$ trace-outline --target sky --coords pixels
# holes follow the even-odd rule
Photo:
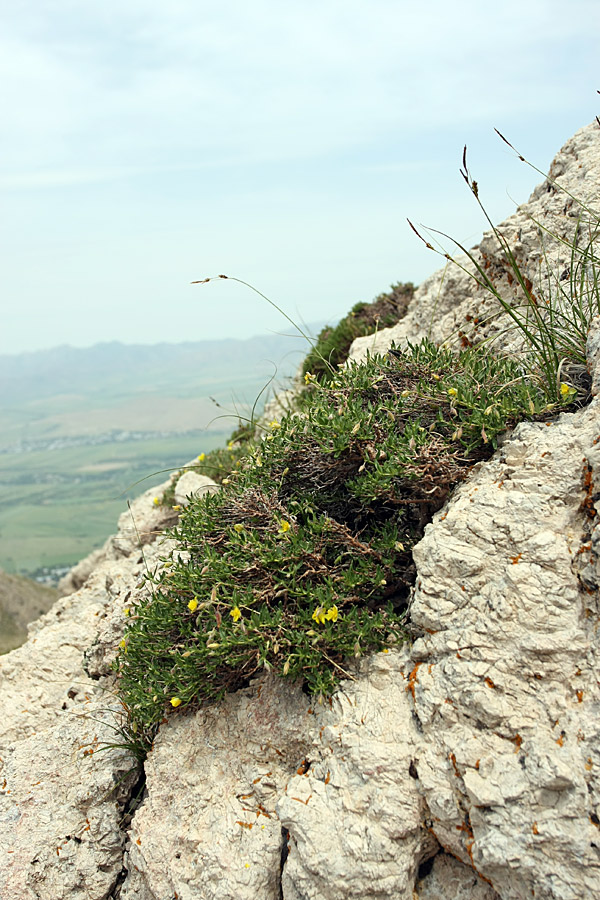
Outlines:
[[[475,0],[408,2],[404,0],[210,0],[0,0],[0,353],[17,353],[62,345],[85,346],[110,340],[147,344],[248,336],[292,327],[275,308],[245,286],[226,280],[191,286],[192,281],[223,273],[250,282],[298,323],[338,319],[358,300],[370,300],[397,281],[420,282],[443,262],[415,238],[405,219],[440,229],[471,246],[479,241],[485,221],[459,174],[464,144],[487,211],[498,222],[526,199],[541,177],[518,161],[492,130],[497,126],[526,157],[544,171],[565,140],[600,113],[598,58],[599,0],[506,0],[494,5]]]

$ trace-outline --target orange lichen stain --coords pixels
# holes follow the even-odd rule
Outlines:
[[[253,794],[247,794],[245,795],[238,795],[238,799],[241,800],[252,798]]]
[[[259,803],[257,813],[256,811],[257,819],[261,814],[265,817],[270,819],[271,815],[267,812],[263,805]]]
[[[590,771],[593,767],[592,759],[589,756],[584,766],[586,770],[586,771]]]
[[[330,782],[330,771],[328,770],[324,780],[324,783],[327,784]]]
[[[461,585],[461,591],[466,592],[466,589],[464,585]]]
[[[561,748],[564,744],[564,737],[561,733],[561,736],[556,740],[557,746],[558,744]]]
[[[490,688],[495,688],[496,686],[492,679],[488,677],[484,678],[484,683]]]
[[[447,513],[445,513],[441,516],[440,517],[440,521],[444,521],[447,517]]]
[[[515,752],[518,752],[523,742],[523,738],[518,734],[513,738],[513,740],[516,746],[516,748]]]
[[[306,800],[302,800],[302,799],[295,797],[290,798],[305,805],[307,805],[312,796],[312,793]]]
[[[261,781],[262,777],[263,776],[259,776],[255,779],[254,779],[252,783],[255,784],[259,783]],[[248,796],[250,796],[249,794]]]
[[[254,823],[249,823],[243,822],[237,819],[235,824],[237,824],[242,827],[247,829],[250,830],[253,828]]]
[[[502,481],[498,482],[498,488],[501,488],[504,484],[504,480],[500,480]]]
[[[532,827],[532,832],[533,834],[538,835],[539,833],[538,826],[536,821],[534,821]]]
[[[434,664],[433,663],[429,663],[431,664],[428,664],[428,674],[431,674],[432,670]]]
[[[58,847],[57,846],[56,851],[57,856],[59,856],[60,847]]]
[[[137,839],[136,840],[136,844],[141,846],[141,839],[139,838]]]
[[[449,698],[445,698],[445,703],[450,705],[453,706],[454,706],[454,702],[453,700]]]
[[[479,770],[480,765],[480,761],[478,758],[475,763],[474,768],[477,770]]]
[[[582,703],[583,699],[583,690],[578,689],[576,692],[577,699],[579,703]]]
[[[518,553],[515,557],[511,557],[511,561],[513,565],[517,564],[521,559],[522,557],[522,553]]]
[[[450,760],[452,764],[456,777],[461,777],[461,774],[459,769],[458,768],[456,759],[455,754],[451,752],[448,757]]]
[[[456,654],[456,658],[458,659],[462,659],[461,654],[460,656],[460,652],[457,651]]]
[[[414,701],[415,698],[415,686],[418,682],[418,670],[421,665],[420,661],[414,667],[409,676],[408,683],[406,691],[411,693]]]
[[[297,774],[300,775],[304,775],[308,772],[309,764],[308,762],[305,758],[301,763],[297,770]]]

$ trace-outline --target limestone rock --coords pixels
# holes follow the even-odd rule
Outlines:
[[[218,486],[214,480],[206,476],[193,471],[185,471],[183,475],[178,479],[175,489],[174,498],[176,504],[183,507],[188,505],[192,496],[201,496],[206,493],[218,490]]]
[[[146,798],[134,817],[126,866],[129,872],[122,889],[121,900],[153,900],[176,895],[194,900],[278,900],[283,895],[288,900],[326,897],[330,900],[361,898],[411,900],[419,860],[435,851],[437,845],[423,825],[423,804],[409,766],[418,742],[404,675],[406,655],[391,652],[371,658],[360,681],[344,683],[330,704],[312,705],[299,689],[268,675],[247,689],[228,696],[218,708],[210,708],[190,717],[174,717],[162,728],[146,763]]]
[[[558,279],[568,280],[571,261],[569,245],[579,227],[585,240],[585,224],[590,217],[573,198],[597,208],[600,189],[600,126],[594,121],[570,138],[555,157],[546,180],[535,189],[528,201],[497,227],[507,240],[525,277],[530,280],[535,294],[541,297],[548,288],[544,274],[548,265]],[[414,343],[427,335],[436,343],[452,340],[477,340],[485,336],[496,336],[496,346],[516,350],[523,344],[505,313],[496,320],[499,304],[484,287],[479,286],[471,276],[475,269],[468,257],[458,253],[456,259],[460,266],[450,262],[423,282],[414,295],[405,317],[396,325],[369,336],[355,339],[349,357],[358,361],[368,353],[384,353],[394,341],[399,347],[409,340]],[[473,252],[474,257],[508,302],[517,303],[518,286],[496,237],[489,230]],[[555,284],[552,289],[556,296],[558,288]]]
[[[577,576],[582,556],[596,563],[598,519],[592,498],[600,487],[600,456],[596,448],[600,431],[600,398],[596,398],[589,407],[548,423],[522,423],[491,461],[478,468],[429,527],[414,552],[418,575],[411,611],[413,623],[425,632],[412,648],[415,711],[422,729],[422,749],[417,765],[419,782],[433,818],[433,830],[442,846],[489,879],[503,900],[537,897],[571,900],[600,894],[600,855],[598,774],[600,770],[597,593]],[[589,344],[596,346],[597,332]]]
[[[144,590],[144,577],[148,570],[159,566],[162,549],[159,540],[143,548],[134,545],[128,530],[112,539],[133,552],[118,559],[105,559],[80,591],[60,599],[45,615],[30,626],[28,642],[0,659],[0,896],[31,900],[108,900],[122,877],[126,807],[139,773],[135,757],[123,745],[122,727],[125,713],[114,691],[114,675],[109,667],[125,623],[124,608],[134,591]],[[147,497],[132,507],[148,514],[142,520],[147,527],[155,522]],[[91,644],[93,649],[86,663],[85,656]]]
[[[499,895],[469,867],[462,864],[455,858],[441,851],[432,861],[431,869],[428,873],[418,880],[415,886],[414,900],[499,900]]]

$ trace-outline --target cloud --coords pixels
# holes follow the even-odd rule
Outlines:
[[[166,3],[155,0],[106,0],[101,4],[83,4],[69,0],[32,0],[1,7],[0,82],[8,86],[0,128],[5,175],[30,168],[43,185],[47,166],[76,169],[73,179],[104,166],[110,171],[198,163],[216,163],[233,155],[248,162],[317,157],[450,125],[458,118],[465,122],[559,106],[570,101],[572,86],[554,83],[548,92],[547,79],[551,43],[578,39],[582,53],[600,15],[595,3],[574,0],[566,18],[562,2],[508,0],[496,11],[474,0],[450,4],[437,0],[418,6],[397,0],[292,2],[225,0],[218,4],[188,0]]]

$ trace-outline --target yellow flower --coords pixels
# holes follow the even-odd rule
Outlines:
[[[155,496],[153,499],[153,503],[156,507],[157,506],[160,504],[160,500],[159,498]]]
[[[567,383],[560,383],[560,392],[563,398],[568,397],[576,392],[575,388],[566,384]]]
[[[130,613],[130,608],[128,607],[123,610],[124,616],[128,617]]]
[[[315,381],[316,380],[316,376],[309,372],[307,372],[304,377],[305,384],[307,385]]]
[[[410,396],[410,390],[406,389],[401,392],[401,396],[404,398]]]
[[[291,526],[289,522],[285,520],[280,520],[280,526],[278,532],[278,534],[283,535],[290,531]]]
[[[313,620],[320,624],[324,624],[326,620],[336,621],[338,617],[338,609],[335,605],[326,610],[322,605],[316,608],[312,615]]]
[[[178,697],[172,697],[170,701],[171,705],[175,708],[182,704],[182,700]]]
[[[206,455],[203,451],[198,457],[198,461],[202,462],[205,460],[206,456]]]
[[[181,506],[179,505],[175,505],[171,508],[176,511],[180,511],[181,510]]]
[[[234,441],[232,441],[230,440],[227,445],[227,449],[230,451],[232,451],[234,447]]]
[[[231,483],[231,481],[229,478],[225,478],[222,480],[222,484],[225,485],[227,485]]]
[[[456,388],[449,388],[447,392],[449,396],[454,397],[458,396],[458,392]]]
[[[126,650],[127,646],[127,641],[125,638],[120,641],[119,645],[122,650]]]
[[[232,618],[234,622],[237,622],[242,616],[242,614],[238,606],[236,605],[230,612],[229,614]]]
[[[234,524],[233,528],[237,533],[241,533],[244,529],[244,525],[240,523],[235,523],[237,524]]]
[[[189,611],[193,612],[197,609],[198,605],[198,601],[196,597],[195,597],[187,604]]]
[[[281,428],[281,427],[280,423],[275,420],[274,420],[270,422],[269,425],[272,429],[277,429]]]

